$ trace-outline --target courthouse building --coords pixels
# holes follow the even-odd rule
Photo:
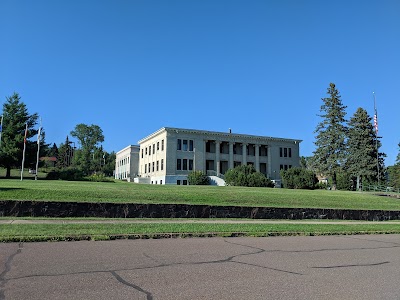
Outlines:
[[[226,171],[239,165],[253,165],[257,171],[264,173],[271,180],[280,181],[279,170],[299,166],[299,144],[301,140],[242,134],[227,132],[218,132],[188,129],[164,127],[144,138],[139,141],[138,164],[133,163],[133,158],[138,153],[131,150],[138,146],[130,146],[117,153],[116,165],[122,158],[121,154],[130,152],[130,164],[134,164],[137,169],[130,169],[130,180],[141,183],[187,185],[187,175],[194,170],[200,170],[209,175],[213,184],[224,185],[223,175]]]

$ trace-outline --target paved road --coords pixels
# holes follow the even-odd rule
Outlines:
[[[0,244],[0,299],[178,299],[391,299],[400,299],[400,235],[368,235],[360,236],[237,238],[170,239],[154,240],[124,240],[97,242],[18,243]]]

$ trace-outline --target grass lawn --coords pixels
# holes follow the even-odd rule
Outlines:
[[[265,188],[228,187],[208,186],[143,185],[124,182],[103,183],[35,180],[29,179],[21,181],[16,179],[0,179],[0,200],[28,200],[94,202],[139,203],[150,203],[163,204],[170,203],[239,206],[291,207],[296,208],[327,208],[373,210],[400,210],[400,200],[395,198],[379,196],[369,193],[341,191],[315,190],[314,191]]]
[[[380,223],[371,222],[371,224],[348,224],[344,225],[336,224],[247,224],[189,224],[175,223],[159,224],[157,223],[123,224],[24,224],[0,225],[0,242],[23,241],[79,240],[85,239],[94,240],[104,240],[120,238],[153,238],[177,236],[177,237],[200,236],[265,236],[288,235],[311,235],[356,234],[395,233],[400,233],[400,224]]]

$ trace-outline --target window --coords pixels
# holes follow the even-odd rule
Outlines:
[[[153,154],[155,154],[155,144],[153,144]]]
[[[181,170],[182,168],[181,163],[181,159],[177,159],[177,170]]]
[[[162,185],[162,180],[160,180],[160,185]]]
[[[280,166],[280,170],[282,170],[284,168],[282,164]]]
[[[181,185],[181,180],[177,180],[177,185]]]
[[[286,147],[285,149],[284,147],[284,157],[288,157],[287,156],[288,153],[286,152],[288,152]]]
[[[152,172],[156,171],[155,170],[155,164],[156,163],[152,162]]]
[[[181,150],[185,151],[188,151],[188,140],[183,140],[183,149]]]
[[[182,143],[181,139],[178,139],[177,142],[177,150],[182,150]]]
[[[159,144],[161,143],[157,142],[157,151],[159,151]]]
[[[151,165],[152,164],[148,163],[148,171],[150,174],[151,170]]]
[[[189,159],[189,169],[190,171],[193,170],[193,159]]]
[[[164,140],[162,140],[161,145],[161,151],[164,151]]]
[[[151,155],[151,144],[149,147],[149,155]]]
[[[194,149],[194,145],[193,140],[189,140],[189,151],[193,151]]]
[[[163,170],[164,164],[164,159],[161,159],[161,170]]]
[[[284,148],[280,147],[280,157],[283,157],[283,149]]]
[[[288,148],[289,157],[292,157],[292,153],[291,148]]]
[[[146,146],[145,151],[146,156],[148,154],[148,150]]]
[[[156,171],[159,171],[159,161],[157,161],[156,166]]]
[[[145,164],[145,173],[147,173],[147,164]]]
[[[183,180],[183,185],[187,185],[187,183],[188,185],[187,180]]]
[[[143,149],[141,149],[141,158],[143,158],[143,153],[144,153]]]
[[[187,159],[183,159],[183,170],[187,170],[188,168],[188,160]]]

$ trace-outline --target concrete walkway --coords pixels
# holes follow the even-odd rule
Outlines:
[[[343,220],[345,221],[337,220],[273,220],[251,219],[246,219],[240,220],[236,219],[232,220],[226,219],[206,219],[202,220],[198,219],[173,219],[169,220],[163,219],[129,219],[93,220],[95,219],[89,220],[79,219],[75,220],[69,219],[64,220],[62,219],[51,219],[47,220],[43,219],[0,219],[0,225],[3,224],[129,224],[164,223],[178,223],[182,224],[186,223],[209,224],[340,224],[344,225],[372,224],[400,224],[400,220],[394,221],[359,221]]]

